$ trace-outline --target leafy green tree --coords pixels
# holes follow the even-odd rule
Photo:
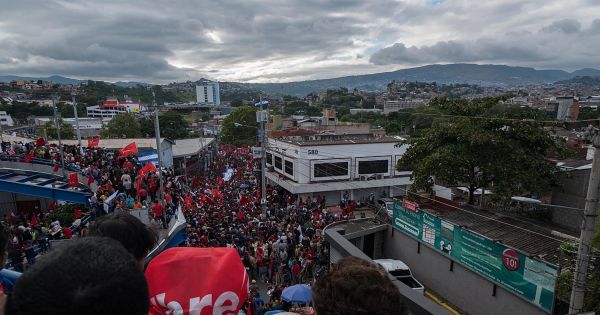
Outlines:
[[[235,146],[246,145],[254,145],[257,141],[257,132],[259,125],[256,121],[256,108],[249,106],[244,106],[238,108],[225,118],[223,121],[221,132],[221,138],[222,142],[237,145]]]
[[[43,129],[38,130],[39,136],[44,136],[44,130],[45,128],[45,135],[50,139],[58,139],[57,133],[53,119],[45,124]],[[61,139],[71,139],[74,137],[75,133],[74,129],[72,125],[63,123],[62,118],[59,118],[60,133]]]
[[[141,130],[139,121],[134,114],[130,113],[122,113],[114,117],[107,125],[103,131],[102,129],[101,135],[104,137],[132,138],[137,138],[142,136],[142,132]]]
[[[542,192],[555,183],[559,170],[555,163],[547,159],[548,153],[563,157],[567,152],[563,143],[556,140],[544,129],[542,124],[532,119],[528,121],[516,121],[493,118],[503,118],[503,114],[497,112],[490,116],[487,111],[499,102],[497,98],[488,98],[472,101],[439,99],[432,102],[434,107],[446,114],[466,117],[437,118],[428,129],[422,130],[420,134],[403,142],[410,146],[399,161],[397,167],[401,169],[409,168],[413,170],[412,177],[414,181],[412,189],[430,191],[435,180],[452,186],[463,185],[469,189],[469,204],[474,204],[474,191],[479,188],[492,188],[496,197],[507,201],[513,195]],[[473,118],[468,116],[487,117],[487,119]],[[532,118],[527,115],[520,118]]]
[[[159,114],[159,118],[160,128],[161,137],[164,137],[172,139],[182,139],[188,137],[189,133],[187,129],[187,123],[184,118],[182,114],[174,111],[170,111]]]

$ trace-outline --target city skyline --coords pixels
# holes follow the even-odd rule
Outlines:
[[[166,6],[156,1],[105,1],[101,3],[89,1],[8,2],[2,5],[4,13],[0,20],[0,75],[44,76],[56,74],[76,78],[164,83],[175,81],[196,80],[202,77],[218,80],[248,82],[285,82],[382,72],[435,63],[458,63],[501,64],[549,69],[573,70],[588,67],[598,67],[597,52],[600,48],[600,2],[595,0],[559,1],[505,1],[483,2],[439,0],[393,2],[389,1],[306,1],[290,4],[264,0],[241,3],[192,1],[178,2],[176,6]]]

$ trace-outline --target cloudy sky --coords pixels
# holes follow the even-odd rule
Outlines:
[[[0,0],[0,75],[19,75],[42,76],[56,74],[77,78],[154,82],[159,83],[190,80],[206,77],[221,80],[249,82],[283,82],[387,71],[435,63],[486,63],[530,66],[535,68],[572,70],[585,67],[600,67],[600,0],[411,0],[401,1],[379,0],[296,0],[243,0],[200,1],[186,0],[163,1],[143,0],[62,1],[58,0]]]

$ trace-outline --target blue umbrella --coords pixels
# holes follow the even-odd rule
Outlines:
[[[243,184],[241,184],[240,187],[242,189],[248,189],[249,187],[249,185],[245,183]]]
[[[297,284],[284,289],[281,295],[282,299],[289,302],[296,303],[307,303],[312,301],[312,291],[310,286],[305,284]]]

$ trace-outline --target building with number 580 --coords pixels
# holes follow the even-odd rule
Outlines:
[[[266,175],[269,182],[280,186],[304,200],[309,196],[313,199],[320,195],[325,196],[327,205],[337,204],[345,194],[351,200],[367,200],[371,194],[376,198],[403,196],[411,183],[410,178],[411,171],[402,171],[396,170],[396,164],[406,150],[407,146],[398,144],[403,139],[396,137],[350,137],[333,140],[317,140],[313,137],[293,138],[269,138],[266,152],[267,164],[267,171]]]

